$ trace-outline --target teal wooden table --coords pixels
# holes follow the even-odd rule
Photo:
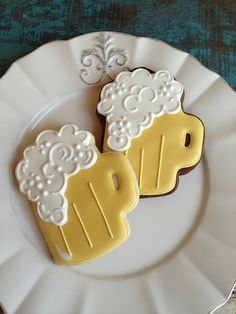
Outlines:
[[[236,0],[173,0],[157,1],[141,0],[137,1],[129,0],[112,1],[108,0],[99,0],[95,1],[89,0],[53,0],[49,1],[33,0],[0,0],[0,77],[4,73],[12,62],[45,43],[54,40],[70,38],[77,35],[93,31],[107,30],[125,32],[140,36],[151,37],[160,39],[175,47],[185,51],[196,57],[206,66],[219,74],[235,89],[236,85]],[[231,313],[225,308],[226,313]],[[223,313],[222,310],[216,313]]]
[[[0,0],[0,76],[4,73],[11,63],[18,58],[30,52],[44,43],[57,39],[65,39],[92,31],[109,30],[131,33],[136,35],[157,38],[166,42],[193,55],[209,68],[221,75],[232,87],[236,89],[236,0],[173,0],[157,1],[141,0],[137,1],[129,0],[112,1],[100,0],[95,1],[89,0],[53,0],[49,1],[33,0]]]

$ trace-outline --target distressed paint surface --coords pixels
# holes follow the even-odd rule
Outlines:
[[[14,60],[32,51],[42,44],[57,39],[65,39],[92,31],[111,30],[160,39],[195,56],[205,65],[225,78],[232,87],[236,89],[236,0],[171,0],[159,1],[141,0],[137,1],[131,0],[110,1],[74,0],[54,0],[50,1],[32,0],[0,0],[0,75],[2,75]]]

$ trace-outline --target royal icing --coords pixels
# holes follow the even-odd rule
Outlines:
[[[153,121],[152,127],[144,130],[142,135],[132,140],[130,148],[123,153],[130,162],[135,172],[139,187],[140,195],[147,196],[156,196],[169,193],[175,189],[178,176],[183,168],[185,173],[193,168],[198,163],[201,158],[204,134],[204,128],[202,122],[195,116],[187,114],[181,110],[177,114],[171,115],[163,115]],[[105,133],[103,151],[106,152],[111,150],[107,144],[108,133],[106,128]]]
[[[106,121],[108,126],[108,132],[107,145],[113,150],[122,152],[130,148],[132,139],[140,136],[143,130],[150,127],[152,125],[154,118],[161,116],[165,113],[168,114],[177,114],[181,109],[181,98],[183,94],[183,86],[177,81],[174,78],[170,72],[162,70],[152,74],[145,69],[140,68],[130,72],[126,71],[122,72],[116,77],[115,81],[104,86],[101,93],[101,99],[97,107],[98,112],[106,117]]]
[[[90,168],[95,164],[97,157],[97,153],[95,147],[94,137],[87,131],[80,131],[77,126],[72,124],[63,126],[58,132],[50,130],[42,132],[37,138],[34,144],[25,149],[24,154],[24,158],[19,163],[16,169],[16,176],[19,182],[21,192],[27,195],[28,199],[36,204],[39,217],[44,221],[59,226],[64,225],[67,221],[68,217],[67,213],[68,209],[67,199],[64,195],[67,184],[67,178],[79,172],[80,170]]]
[[[34,213],[46,242],[54,259],[58,264],[71,265],[80,263],[94,259],[106,253],[122,243],[129,236],[129,224],[124,216],[135,207],[139,198],[139,192],[134,171],[128,159],[119,153],[100,153],[95,146],[94,137],[88,132],[80,130],[77,126],[71,124],[61,128],[59,132],[53,131],[44,131],[37,138],[34,144],[25,150],[23,160],[19,162],[16,171],[16,175],[20,185],[20,189],[34,204]]]
[[[126,214],[132,210],[137,204],[139,197],[139,193],[136,178],[130,162],[121,153],[104,153],[102,154],[98,152],[97,160],[94,166],[68,178],[67,187],[65,193],[68,203],[68,223],[64,226],[60,227],[40,221],[40,226],[46,238],[55,260],[61,264],[74,264],[84,262],[98,257],[112,250],[126,240],[130,231],[129,223],[126,219]]]

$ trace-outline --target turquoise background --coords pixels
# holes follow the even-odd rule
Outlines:
[[[57,39],[65,39],[92,31],[107,30],[117,31],[161,39],[171,45],[188,52],[196,57],[205,65],[225,78],[232,87],[236,89],[236,58],[235,54],[236,46],[236,1],[224,0],[197,0],[135,1],[131,0],[109,1],[92,1],[54,0],[50,1],[30,0],[26,1],[0,0],[0,75],[2,75],[13,61],[47,42]]]

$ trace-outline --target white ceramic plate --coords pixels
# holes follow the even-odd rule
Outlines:
[[[6,312],[22,314],[35,313],[125,314],[129,313],[192,314],[207,313],[224,301],[236,277],[236,181],[235,177],[236,171],[236,96],[232,89],[216,74],[208,70],[192,57],[160,41],[115,33],[91,33],[67,41],[53,42],[41,47],[29,55],[14,63],[0,81],[0,130],[1,134],[0,183],[1,210],[0,215],[0,301]],[[72,122],[94,133],[99,145],[101,141],[101,127],[96,115],[96,107],[101,87],[125,67],[132,69],[142,66],[155,70],[168,69],[185,87],[184,109],[200,117],[205,124],[206,132],[204,151],[201,163],[189,174],[180,178],[179,187],[175,193],[161,198],[141,199],[137,208],[127,216],[131,226],[131,235],[125,243],[105,257],[89,263],[73,267],[60,267],[52,262],[32,214],[31,204],[19,193],[14,174],[14,169],[24,147],[31,142],[39,131],[50,128],[59,129],[63,124]]]

